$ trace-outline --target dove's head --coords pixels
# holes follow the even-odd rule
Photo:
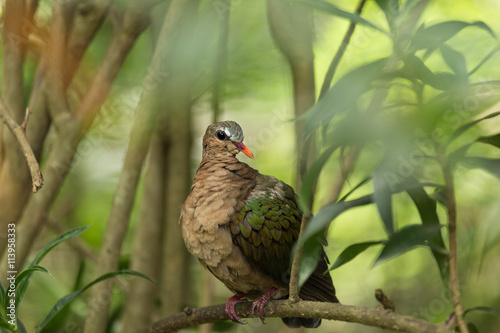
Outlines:
[[[203,138],[203,156],[215,156],[219,155],[234,156],[238,153],[242,152],[249,157],[253,159],[253,155],[247,147],[242,143],[244,136],[241,128],[235,121],[224,121],[222,122],[218,122],[213,124],[208,127]]]

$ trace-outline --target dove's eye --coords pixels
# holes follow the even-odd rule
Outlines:
[[[218,131],[216,134],[217,138],[220,140],[226,140],[228,138],[225,132],[221,131]]]

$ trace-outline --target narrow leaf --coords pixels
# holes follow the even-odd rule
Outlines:
[[[440,48],[441,54],[444,60],[450,69],[462,80],[466,81],[467,75],[467,67],[465,58],[463,54],[455,50],[449,46],[444,43]]]
[[[478,157],[465,157],[462,162],[468,167],[477,168],[481,168],[500,179],[500,159],[493,159]]]
[[[473,126],[484,120],[490,119],[496,117],[500,115],[500,111],[497,111],[479,119],[477,119],[466,124],[457,129],[452,135],[447,143],[448,145],[464,132]]]
[[[325,230],[332,220],[345,211],[358,206],[370,204],[372,201],[372,196],[368,195],[354,200],[334,203],[329,205],[324,208],[314,217],[310,221],[303,234],[295,245],[293,251],[294,254],[297,248],[297,247],[303,244],[303,251],[299,271],[299,276],[298,287],[300,288],[304,282],[308,279],[315,269],[317,263],[321,257],[323,243]]]
[[[394,227],[392,207],[392,191],[384,175],[382,169],[375,171],[373,176],[374,192],[374,200],[377,208],[384,224],[385,229],[388,235],[392,235],[394,232]]]
[[[19,333],[27,333],[27,331],[22,321],[18,319],[17,320],[17,326]]]
[[[345,264],[352,260],[359,254],[374,245],[384,244],[385,240],[381,240],[379,241],[375,241],[353,244],[347,247],[339,256],[329,269],[329,270],[333,270],[340,267]]]
[[[448,21],[440,23],[428,27],[419,29],[417,33],[414,37],[409,50],[416,51],[422,49],[434,50],[440,47],[445,42],[453,37],[463,29],[469,27],[477,27],[482,29],[489,33],[492,37],[496,39],[495,35],[491,28],[483,22],[479,21],[471,23],[460,21]]]
[[[89,288],[95,284],[109,278],[119,275],[132,275],[142,277],[154,283],[157,283],[147,276],[143,274],[129,269],[122,270],[108,273],[107,273],[99,277],[82,288],[76,291],[61,298],[54,306],[49,313],[38,327],[36,328],[35,333],[41,332],[46,325],[65,307],[72,301],[82,293]]]
[[[38,271],[41,272],[45,273],[51,277],[53,277],[52,276],[49,271],[45,268],[41,266],[37,265],[37,266],[32,267],[24,270],[17,276],[15,281],[16,287],[22,281],[34,272]]]
[[[356,105],[358,98],[372,88],[372,84],[375,80],[380,79],[383,74],[383,70],[388,62],[388,58],[383,58],[357,68],[343,76],[339,81],[332,86],[320,101],[301,117],[307,118],[304,130],[307,133],[313,133],[319,126],[329,122],[338,112],[345,112],[351,109]]]
[[[466,324],[468,325],[467,326],[469,333],[479,333],[479,331],[475,324],[474,324],[470,322]]]
[[[318,232],[305,243],[304,246],[300,263],[299,268],[298,286],[299,290],[303,285],[309,278],[317,267],[318,263],[322,258],[324,238],[324,229]]]
[[[377,265],[382,262],[405,253],[418,245],[426,245],[426,241],[436,236],[440,231],[442,225],[436,225],[428,224],[424,225],[416,224],[403,228],[393,235],[389,239],[381,252],[374,265]]]
[[[447,159],[450,164],[451,162],[451,165],[456,165],[457,163],[462,161],[465,157],[467,153],[472,144],[473,143],[469,143],[457,149],[451,153],[449,155]]]
[[[432,225],[441,226],[437,212],[436,201],[431,199],[420,183],[413,177],[408,177],[407,182],[406,191],[414,203],[419,213],[423,225]],[[447,248],[440,232],[428,240],[429,244],[439,269],[441,278],[445,286],[448,286],[449,273],[447,252],[442,250]]]
[[[422,60],[418,57],[412,54],[408,54],[404,59],[404,72],[407,72],[410,77],[415,77],[424,83],[436,89],[445,91],[452,87],[454,83],[450,76],[443,73],[438,73],[436,74],[428,68]]]
[[[476,140],[476,141],[484,143],[489,144],[498,148],[500,148],[500,133],[498,134],[486,137],[481,137]]]
[[[41,266],[36,265],[36,266],[28,268],[24,270],[16,277],[14,282],[16,293],[16,303],[17,301],[17,293],[18,295],[20,289],[19,287],[20,283],[26,279],[29,279],[31,275],[32,274],[37,271],[45,273],[51,277],[53,277],[52,276],[48,270]],[[3,303],[2,303],[5,310],[7,313],[7,309],[8,303],[7,305],[8,299],[6,296]]]
[[[342,10],[330,3],[324,1],[318,0],[292,0],[290,1],[301,3],[311,7],[328,13],[341,18],[344,18],[357,23],[363,25],[373,28],[387,35],[389,34],[386,31],[374,24],[362,18],[357,14],[349,12]]]
[[[9,324],[7,320],[2,317],[0,317],[0,328],[5,329],[9,332],[15,332],[15,325]]]
[[[78,236],[88,228],[88,226],[85,226],[67,231],[49,243],[43,248],[39,251],[37,255],[30,264],[27,268],[31,268],[37,266],[44,257],[56,246],[62,242],[70,238]],[[21,281],[17,287],[16,294],[16,309],[19,309],[20,304],[23,298],[30,281],[33,271],[32,271]]]
[[[470,308],[465,310],[463,315],[464,317],[469,313],[473,311],[480,311],[488,313],[500,317],[500,310],[489,307],[481,306],[477,306],[479,307]]]
[[[303,235],[299,239],[297,243],[299,247],[319,232],[323,231],[334,219],[342,213],[352,208],[360,206],[369,204],[373,202],[372,195],[367,195],[354,200],[334,203],[328,205],[322,209],[312,218],[307,226],[304,231]]]
[[[339,198],[339,202],[345,201],[347,198],[359,188],[369,182],[372,178],[373,177],[369,176],[361,181],[355,186],[347,193],[340,199]]]

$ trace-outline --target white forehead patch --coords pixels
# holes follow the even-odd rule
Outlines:
[[[224,127],[224,131],[226,135],[230,138],[231,137],[231,133],[229,129],[230,128]]]

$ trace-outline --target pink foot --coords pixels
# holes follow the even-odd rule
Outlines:
[[[236,303],[241,302],[243,302],[242,298],[246,295],[242,294],[239,294],[241,295],[235,295],[229,298],[226,302],[225,307],[225,311],[228,315],[232,321],[242,324],[246,324],[245,323],[236,313],[234,308]]]
[[[277,289],[273,287],[257,300],[252,303],[252,305],[251,312],[255,314],[255,308],[257,308],[257,313],[263,324],[264,320],[263,309],[268,300],[277,292]]]

